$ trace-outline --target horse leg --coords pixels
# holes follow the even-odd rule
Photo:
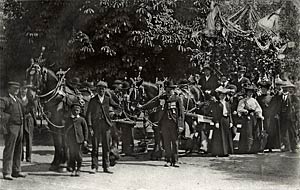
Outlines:
[[[54,151],[54,156],[53,160],[49,169],[50,171],[65,172],[66,170],[67,154],[67,149],[65,145],[63,133],[63,131],[64,130],[55,128],[55,129],[52,130],[53,132],[52,136],[54,145],[55,153]]]
[[[156,160],[158,160],[162,158],[162,151],[161,142],[162,140],[160,131],[159,126],[155,126],[153,127],[154,135],[154,149],[152,154],[151,155],[151,159]]]
[[[53,132],[56,132],[54,131],[53,130],[52,136],[54,147],[54,156],[53,160],[49,169],[51,171],[56,171],[58,170],[59,162],[60,148],[59,143],[60,145],[59,140],[59,135]]]
[[[68,149],[66,143],[66,139],[64,135],[60,135],[60,153],[59,151],[60,156],[59,169],[58,171],[62,173],[67,171],[68,164],[67,164],[69,159],[67,158],[69,158]],[[58,129],[59,133],[62,134],[64,133],[64,130],[62,129]]]

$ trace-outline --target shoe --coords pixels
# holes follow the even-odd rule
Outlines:
[[[13,180],[12,176],[7,174],[5,175],[3,175],[3,179],[6,180]]]
[[[178,168],[179,168],[179,165],[177,165],[174,163],[173,162],[172,166]]]
[[[76,176],[76,172],[74,171],[71,172],[71,177],[72,177]]]
[[[75,173],[76,178],[77,177],[80,177],[80,170],[77,170]]]
[[[20,172],[12,174],[12,177],[18,178],[19,177],[25,178],[27,175],[25,173]]]
[[[92,174],[96,174],[98,171],[98,169],[94,168],[89,172]]]
[[[164,167],[169,167],[169,165],[167,164],[165,164]]]
[[[103,172],[105,173],[112,174],[114,173],[108,170],[109,169],[104,169]]]

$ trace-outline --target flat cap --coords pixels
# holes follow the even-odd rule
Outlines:
[[[9,81],[8,84],[8,86],[20,88],[20,83],[18,82],[13,81]]]
[[[121,80],[115,80],[114,83],[115,84],[119,85],[123,83]]]
[[[107,83],[103,81],[99,81],[96,86],[99,87],[103,87],[107,88],[108,87]]]

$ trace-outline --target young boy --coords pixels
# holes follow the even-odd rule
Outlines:
[[[65,129],[66,141],[69,151],[69,164],[72,170],[71,176],[80,176],[80,168],[82,164],[82,157],[81,146],[87,146],[88,132],[87,124],[84,118],[79,115],[81,110],[81,107],[79,103],[73,103],[71,107],[71,116],[65,119]],[[77,164],[77,170],[76,168],[75,170],[76,166]]]

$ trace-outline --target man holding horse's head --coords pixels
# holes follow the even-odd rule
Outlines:
[[[26,175],[21,172],[21,158],[22,148],[23,126],[23,115],[22,106],[20,100],[17,96],[19,92],[20,83],[16,82],[8,82],[8,92],[7,96],[0,99],[0,113],[1,125],[5,125],[3,133],[4,133],[5,147],[3,153],[3,178],[6,180],[13,180],[12,176],[13,177],[25,177]]]
[[[166,162],[165,167],[173,166],[174,167],[180,167],[176,164],[178,160],[178,138],[180,130],[183,128],[184,115],[184,111],[183,104],[181,99],[178,95],[173,92],[176,87],[172,81],[165,81],[164,84],[165,93],[151,100],[147,103],[142,106],[140,104],[139,108],[144,109],[151,109],[155,107],[161,107],[161,113],[158,120],[160,130],[163,137],[163,146],[165,150],[165,156]],[[170,163],[170,165],[167,164]]]
[[[107,83],[103,81],[99,81],[96,86],[98,94],[90,100],[87,111],[87,122],[91,133],[92,139],[92,173],[96,173],[98,170],[98,154],[99,144],[100,138],[102,143],[102,165],[104,173],[113,173],[107,169],[110,165],[109,157],[111,144],[111,131],[112,123],[109,116],[109,107],[111,106],[116,109],[120,108],[118,104],[107,94],[105,92],[107,87]]]

